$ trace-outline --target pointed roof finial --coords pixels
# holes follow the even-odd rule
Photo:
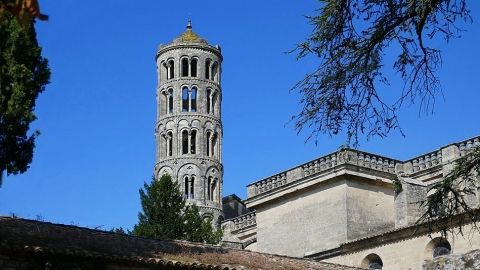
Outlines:
[[[189,18],[187,25],[186,29],[187,28],[188,29],[192,29],[192,26],[191,21]]]

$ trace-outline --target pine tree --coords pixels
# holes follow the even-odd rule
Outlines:
[[[176,182],[172,181],[171,177],[167,175],[163,175],[157,182],[154,178],[150,185],[144,182],[144,189],[139,190],[143,212],[140,212],[138,216],[139,220],[138,224],[134,226],[133,233],[134,235],[163,239],[182,239],[184,234],[184,219],[182,213],[185,206],[185,202]]]
[[[138,213],[139,220],[138,224],[134,226],[133,235],[142,236],[160,239],[175,239],[196,242],[214,244],[218,243],[221,239],[223,234],[221,230],[215,230],[212,226],[212,221],[211,217],[204,219],[200,215],[198,207],[194,205],[186,206],[185,201],[180,191],[177,183],[171,179],[170,175],[164,175],[157,182],[154,178],[150,184],[144,183],[144,189],[140,189],[140,195],[143,212]]]
[[[50,71],[47,60],[41,56],[41,50],[37,42],[33,19],[29,19],[29,27],[22,28],[19,22],[9,11],[0,9],[0,185],[2,178],[3,170],[10,174],[16,174],[25,172],[32,160],[36,137],[40,133],[37,131],[29,132],[30,123],[37,119],[34,113],[35,103],[38,96],[44,89],[50,78]]]

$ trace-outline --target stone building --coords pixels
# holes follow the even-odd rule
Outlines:
[[[225,231],[224,241],[229,245],[262,252],[299,257],[304,257],[351,266],[375,269],[421,269],[425,261],[441,255],[463,253],[480,248],[480,233],[468,226],[464,229],[465,237],[457,235],[453,238],[445,239],[438,233],[428,236],[433,224],[415,224],[423,212],[420,204],[427,196],[428,187],[441,180],[452,170],[455,161],[480,145],[480,137],[474,137],[404,161],[396,160],[388,157],[351,149],[343,149],[258,181],[252,183],[247,186],[248,197],[243,202],[251,212],[224,221],[222,225]],[[472,207],[479,207],[479,197],[476,193],[467,198]],[[403,188],[395,194],[393,182],[397,179]]]
[[[195,33],[189,23],[185,32],[168,44],[160,46],[156,56],[158,79],[157,97],[158,111],[156,127],[157,151],[155,175],[169,174],[177,181],[188,203],[196,203],[204,215],[212,215],[216,223],[221,225],[224,231],[223,245],[268,253],[299,257],[305,257],[357,267],[380,269],[412,269],[421,268],[424,261],[443,254],[464,252],[480,247],[478,233],[469,238],[444,239],[436,235],[431,240],[427,223],[419,227],[415,225],[422,212],[420,203],[426,196],[428,187],[443,178],[452,168],[454,161],[480,145],[480,136],[443,147],[432,152],[404,161],[357,150],[343,149],[250,184],[247,188],[248,197],[243,201],[234,194],[222,198],[223,174],[222,157],[221,88],[221,71],[222,57],[220,47],[211,45]],[[402,186],[402,192],[394,193],[394,182],[396,178]],[[478,198],[474,195],[470,200],[475,207],[478,203]]]
[[[103,270],[170,270],[174,269],[181,270],[193,269],[204,270],[232,270],[261,269],[282,270],[286,269],[297,270],[309,269],[322,270],[352,270],[357,268],[322,262],[317,262],[313,260],[271,255],[248,251],[181,241],[166,241],[139,237],[68,225],[56,224],[38,221],[5,217],[0,217],[0,270]]]
[[[223,220],[222,205],[223,169],[221,160],[222,138],[221,105],[222,94],[221,85],[221,68],[222,58],[220,46],[212,46],[205,40],[192,31],[192,26],[190,22],[185,32],[168,44],[159,46],[156,57],[158,79],[157,96],[157,118],[155,130],[157,145],[156,154],[155,175],[158,177],[164,174],[169,174],[177,181],[188,203],[196,204],[203,215],[212,215],[214,221],[218,224]]]

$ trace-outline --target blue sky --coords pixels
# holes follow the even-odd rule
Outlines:
[[[155,100],[156,75],[154,57],[158,44],[169,42],[184,31],[187,20],[191,18],[194,31],[213,44],[221,44],[224,59],[222,76],[224,141],[224,195],[235,193],[245,199],[247,184],[336,150],[344,141],[344,137],[320,137],[318,144],[306,142],[307,132],[297,135],[289,118],[298,111],[299,96],[288,90],[316,65],[314,57],[297,61],[294,54],[285,54],[312,31],[303,15],[313,14],[319,3],[315,0],[293,1],[193,1],[112,1],[55,1],[41,0],[42,11],[50,16],[50,21],[37,23],[38,38],[52,70],[51,83],[38,100],[36,111],[38,119],[32,126],[41,131],[30,170],[22,175],[6,177],[0,191],[0,215],[14,214],[27,218],[41,217],[48,221],[107,229],[120,226],[131,228],[136,222],[140,207],[138,189],[152,176],[155,153],[154,127],[156,111]],[[442,82],[443,96],[438,98],[434,115],[420,115],[415,105],[401,110],[400,119],[406,138],[395,132],[385,139],[362,140],[360,149],[400,159],[407,159],[447,144],[480,134],[479,107],[480,45],[480,1],[468,1],[472,10],[473,24],[464,24],[462,38],[440,46],[443,51],[443,65],[439,73]],[[403,85],[393,78],[391,85],[381,90],[388,97],[400,91]]]

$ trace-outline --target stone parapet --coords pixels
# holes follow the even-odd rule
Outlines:
[[[361,151],[350,149],[343,149],[321,157],[286,171],[276,174],[272,176],[255,182],[247,186],[248,198],[277,189],[289,183],[297,181],[306,177],[310,177],[337,167],[341,165],[347,164],[382,172],[389,174],[395,174],[395,165],[400,162],[397,160]]]
[[[459,150],[460,156],[464,156],[469,152],[475,148],[480,146],[480,136],[479,136],[457,143],[456,145],[458,146]]]
[[[230,221],[231,232],[234,233],[245,228],[250,227],[256,226],[256,214],[255,212],[251,212],[246,214],[230,219],[223,222],[224,224],[228,224]]]
[[[251,212],[246,214],[233,218],[223,221],[221,225],[223,232],[222,246],[234,247],[241,248],[245,248],[251,244],[257,241],[256,212]]]
[[[421,177],[421,181],[427,181],[438,177],[437,172],[441,173],[443,167],[460,157],[464,156],[470,151],[476,147],[480,146],[480,135],[467,140],[449,145],[428,153],[415,157],[404,162],[387,157],[351,149],[343,149],[321,157],[285,171],[252,183],[247,186],[247,196],[250,198],[279,188],[287,184],[337,168],[338,166],[347,164],[356,166],[360,168],[365,168],[389,174],[426,175]]]
[[[480,146],[480,135],[460,142],[451,144],[440,148],[434,151],[428,153],[408,160],[403,163],[402,170],[405,173],[410,174],[414,174],[423,172],[428,170],[433,171],[437,169],[440,170],[443,165],[450,163],[460,157],[464,156],[469,152],[476,147]]]

